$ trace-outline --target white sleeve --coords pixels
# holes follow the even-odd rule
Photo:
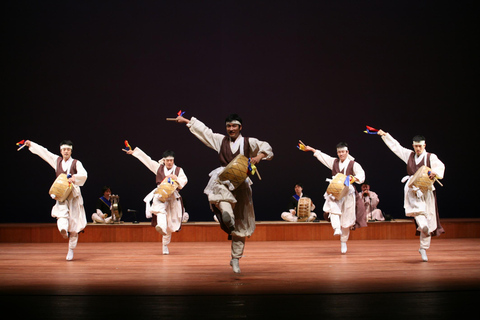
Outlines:
[[[443,179],[444,176],[445,166],[442,161],[441,162],[435,154],[431,154],[430,158],[430,162],[432,171],[436,174],[438,179]]]
[[[220,151],[221,143],[225,136],[221,134],[215,133],[203,123],[199,120],[194,117],[192,117],[190,121],[187,125],[192,133],[203,143],[207,146],[213,149],[218,152]]]
[[[370,191],[370,196],[372,208],[376,208],[379,203],[380,200],[379,199],[378,195],[374,192]]]
[[[249,138],[248,142],[251,148],[251,156],[254,157],[259,153],[263,153],[267,156],[262,159],[263,160],[271,160],[273,157],[273,151],[271,146],[268,142],[257,140],[259,139],[253,138]]]
[[[37,155],[47,162],[54,170],[56,170],[57,160],[59,156],[59,155],[54,154],[47,150],[47,149],[32,141],[30,146],[29,149],[32,153]]]
[[[144,153],[140,148],[136,147],[135,148],[132,155],[138,159],[151,171],[155,174],[157,174],[158,168],[159,170],[160,165],[157,161],[153,160],[145,153]]]
[[[317,149],[313,155],[323,164],[328,168],[331,170],[332,169],[335,158],[331,157]]]
[[[365,181],[365,172],[361,166],[358,162],[355,162],[353,167],[354,175],[355,173],[354,177],[359,181],[355,181],[356,183],[361,184]]]
[[[76,165],[77,173],[74,175],[73,175],[75,178],[75,185],[82,186],[83,186],[86,181],[88,176],[87,172],[83,166],[83,165],[78,159]]]
[[[179,185],[178,189],[183,189],[183,187],[187,184],[188,180],[188,179],[184,172],[183,168],[181,168],[179,173],[177,177],[177,182]]]
[[[406,163],[407,163],[410,156],[413,151],[409,149],[402,147],[399,142],[392,137],[388,132],[386,135],[382,136],[382,139],[389,148],[401,159]]]

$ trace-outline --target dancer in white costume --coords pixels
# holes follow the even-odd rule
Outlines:
[[[193,117],[189,120],[181,116],[176,117],[177,122],[186,124],[192,133],[207,146],[213,149],[218,153],[221,166],[210,173],[210,180],[205,190],[212,209],[216,215],[222,229],[230,236],[232,240],[230,265],[235,273],[240,273],[239,260],[243,255],[246,237],[250,237],[255,229],[255,218],[251,187],[252,181],[248,177],[237,189],[232,190],[224,184],[219,182],[218,177],[226,166],[240,153],[250,159],[251,164],[255,165],[262,160],[269,160],[273,158],[273,152],[271,146],[266,142],[253,138],[249,138],[241,136],[242,120],[237,114],[231,114],[226,119],[226,127],[227,135],[215,133],[199,120]]]
[[[64,201],[57,201],[52,209],[51,215],[57,219],[57,228],[65,239],[69,239],[68,250],[66,260],[72,260],[74,256],[74,250],[77,245],[79,232],[83,231],[87,223],[83,199],[81,193],[80,187],[83,186],[87,178],[87,172],[80,161],[72,158],[73,143],[69,140],[65,140],[60,143],[60,150],[61,156],[54,154],[38,144],[26,139],[25,144],[33,154],[40,156],[44,160],[55,170],[57,178],[62,172],[69,176],[68,181],[72,187],[71,195]]]
[[[417,227],[417,233],[420,237],[420,247],[419,252],[423,261],[429,261],[425,250],[429,249],[431,241],[431,235],[436,236],[445,232],[440,223],[436,198],[435,186],[425,192],[414,186],[409,187],[410,180],[420,167],[425,166],[431,168],[429,175],[429,179],[442,179],[444,176],[445,166],[438,158],[435,154],[426,152],[425,137],[418,135],[413,138],[413,151],[404,147],[388,133],[380,129],[377,134],[381,136],[386,145],[403,161],[407,164],[407,175],[401,181],[405,182],[404,193],[404,205],[406,216],[414,217]]]
[[[325,202],[323,209],[327,219],[330,219],[331,225],[334,230],[334,236],[340,236],[341,248],[341,253],[344,254],[347,252],[347,243],[350,234],[350,230],[353,229],[367,226],[364,207],[359,195],[353,185],[353,181],[360,184],[365,180],[365,172],[359,163],[355,161],[353,157],[349,154],[348,145],[343,142],[337,144],[337,158],[332,157],[320,151],[309,146],[304,146],[304,151],[311,151],[319,161],[332,171],[332,178],[339,172],[352,177],[352,182],[348,187],[348,194],[338,201],[333,196],[326,193],[324,194]]]
[[[146,217],[151,218],[156,230],[162,235],[163,254],[168,255],[169,253],[168,245],[171,240],[172,233],[180,230],[184,211],[183,202],[179,192],[187,184],[188,180],[182,168],[175,165],[175,155],[173,151],[168,150],[163,153],[163,158],[158,161],[153,160],[139,148],[137,147],[133,150],[123,150],[128,154],[132,155],[138,159],[151,171],[156,175],[156,179],[157,187],[166,178],[172,179],[178,183],[177,189],[167,198],[165,202],[160,201],[160,198],[156,188],[147,195],[144,200],[146,204]]]

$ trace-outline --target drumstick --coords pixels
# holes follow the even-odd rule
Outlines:
[[[19,151],[25,147],[26,145],[26,144],[25,140],[22,140],[16,143],[16,145],[20,147],[16,149],[18,150],[16,151]]]
[[[441,186],[443,187],[443,184],[438,180],[436,176],[433,178],[434,182],[438,182],[440,185]],[[431,173],[431,171],[428,171],[429,176]]]
[[[185,114],[185,111],[179,110],[177,114],[180,118],[181,117]],[[166,118],[167,121],[177,121],[178,123],[177,118]]]
[[[441,184],[439,185],[443,187],[443,185],[437,178],[433,179],[438,183]]]
[[[306,145],[300,140],[299,139],[299,143],[297,147],[297,148],[302,151],[306,151],[305,149]]]
[[[260,174],[259,173],[258,166],[256,169],[256,173],[258,176],[259,180],[262,180]]]

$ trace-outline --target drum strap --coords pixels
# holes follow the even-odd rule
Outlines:
[[[112,204],[111,201],[107,200],[103,195],[101,198],[100,196],[100,200],[105,203],[108,207],[111,207]]]

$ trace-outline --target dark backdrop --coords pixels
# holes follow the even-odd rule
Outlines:
[[[120,197],[123,208],[138,210],[143,221],[143,198],[154,186],[155,176],[137,160],[121,151],[125,138],[158,160],[165,149],[176,150],[176,164],[184,168],[189,180],[182,194],[192,221],[212,220],[204,190],[209,172],[218,165],[217,154],[202,144],[182,125],[165,121],[165,117],[174,117],[179,109],[202,120],[216,132],[225,133],[224,118],[231,112],[239,113],[244,119],[243,134],[267,141],[273,146],[275,158],[258,166],[263,180],[254,179],[253,192],[257,220],[279,220],[297,181],[303,182],[320,213],[330,171],[311,155],[295,149],[299,139],[333,156],[338,141],[348,141],[351,153],[363,167],[374,191],[380,195],[380,208],[396,218],[403,218],[403,184],[399,181],[405,175],[405,164],[386,147],[379,137],[362,134],[365,124],[384,129],[408,147],[415,133],[427,136],[427,150],[437,154],[447,167],[443,186],[438,188],[441,217],[477,217],[470,201],[476,174],[472,154],[477,136],[474,126],[478,68],[478,18],[473,2],[451,1],[401,1],[8,1],[2,5],[3,97],[2,133],[3,207],[0,222],[51,222],[50,209],[53,203],[47,192],[54,179],[54,171],[42,160],[25,149],[17,153],[15,143],[22,139],[30,139],[57,153],[60,140],[71,139],[74,143],[73,157],[81,160],[90,175],[82,191],[89,221],[103,185],[108,184]],[[133,218],[125,213],[126,222]]]

